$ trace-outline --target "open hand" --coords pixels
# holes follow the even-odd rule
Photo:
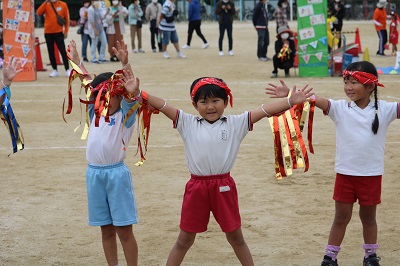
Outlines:
[[[122,77],[122,81],[124,85],[127,92],[134,95],[134,96],[138,96],[140,94],[140,90],[139,88],[140,82],[139,78],[135,78],[132,72],[128,70],[123,70]]]
[[[128,50],[127,46],[122,39],[121,41],[117,41],[117,43],[116,47],[112,47],[112,49],[115,55],[123,65],[126,65],[128,62]]]
[[[265,94],[273,95],[269,97],[272,98],[282,98],[287,96],[290,90],[283,80],[280,80],[281,86],[270,83],[267,84],[271,87],[267,88],[265,88]]]
[[[315,94],[312,92],[313,88],[308,88],[308,84],[304,86],[302,87],[304,88],[298,89],[297,90],[296,86],[293,87],[291,95],[289,100],[290,100],[291,105],[299,104],[302,103],[308,99],[306,98],[308,98]]]
[[[78,65],[80,64],[80,60],[79,55],[76,48],[76,42],[73,40],[71,40],[69,46],[68,44],[67,54],[71,61]]]
[[[13,56],[10,59],[9,63],[6,63],[4,67],[3,68],[3,81],[4,85],[9,86],[11,85],[12,81],[18,73],[22,72],[24,70],[22,69],[18,69],[20,66],[20,61]]]

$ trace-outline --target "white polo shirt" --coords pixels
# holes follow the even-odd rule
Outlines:
[[[394,102],[378,101],[378,109],[379,127],[376,136],[372,131],[372,125],[375,115],[374,101],[370,101],[369,105],[363,109],[359,108],[354,102],[347,102],[346,100],[330,101],[330,106],[325,113],[333,120],[336,128],[336,153],[335,172],[341,174],[357,176],[368,176],[383,175],[384,171],[384,153],[386,137],[389,124],[395,119],[400,117],[399,110],[399,103]]]
[[[174,122],[174,126],[183,138],[187,165],[190,173],[201,176],[221,174],[230,172],[233,167],[235,161],[239,150],[240,144],[248,132],[252,130],[252,124],[250,124],[250,113],[246,112],[240,115],[223,116],[217,121],[211,124],[204,119],[193,115],[185,113],[180,109]]]

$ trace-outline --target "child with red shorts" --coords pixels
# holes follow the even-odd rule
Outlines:
[[[392,44],[392,55],[395,56],[397,51],[398,37],[398,23],[399,19],[397,15],[394,11],[391,11],[391,20],[389,28],[389,43]]]
[[[142,98],[173,121],[173,125],[179,132],[184,142],[187,166],[192,176],[187,183],[183,200],[180,225],[180,232],[178,238],[169,255],[166,265],[180,265],[189,249],[193,244],[197,233],[206,232],[211,212],[212,212],[242,265],[254,265],[251,253],[244,239],[241,229],[241,222],[236,185],[230,173],[236,159],[240,144],[249,131],[253,129],[253,124],[264,118],[287,110],[293,105],[301,103],[312,95],[311,89],[303,88],[299,90],[294,89],[290,97],[284,100],[259,107],[252,111],[237,115],[224,116],[223,113],[229,102],[232,106],[232,98],[231,91],[223,80],[211,77],[195,79],[191,86],[190,93],[193,107],[198,111],[200,116],[191,115],[168,104],[162,99],[141,91]],[[125,79],[131,80],[133,75],[130,71],[124,71]],[[139,93],[139,89],[133,92],[134,96]]]
[[[378,80],[377,70],[373,64],[365,61],[351,63],[343,73],[344,85],[344,92],[351,101],[326,99],[315,95],[315,104],[319,108],[334,121],[336,128],[336,160],[335,165],[336,179],[333,197],[335,201],[335,217],[331,229],[326,247],[326,253],[320,266],[338,266],[336,259],[346,232],[346,228],[352,216],[353,205],[358,200],[360,207],[360,217],[363,227],[364,246],[365,254],[363,261],[363,266],[379,266],[380,258],[375,254],[378,247],[376,213],[377,205],[381,203],[381,191],[382,175],[384,171],[384,151],[386,136],[389,124],[394,120],[400,118],[400,103],[378,100],[377,93],[377,87],[382,85]],[[289,89],[282,80],[282,86],[271,85],[267,93],[277,97],[287,95]],[[373,100],[369,99],[373,95]]]

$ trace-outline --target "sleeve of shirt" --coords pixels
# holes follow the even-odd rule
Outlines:
[[[228,122],[232,124],[234,126],[236,135],[239,141],[242,141],[244,137],[248,134],[248,132],[252,130],[252,126],[250,123],[250,112],[245,112],[245,113],[238,115],[232,115],[228,116]]]
[[[137,101],[130,102],[126,102],[124,98],[122,101],[122,105],[121,106],[123,115],[123,119],[125,119],[126,116],[129,111],[137,102]],[[136,121],[136,117],[137,111],[136,109],[129,117],[127,121],[126,122],[125,127],[128,128],[132,127]]]

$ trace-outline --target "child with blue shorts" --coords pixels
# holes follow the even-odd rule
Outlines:
[[[88,88],[91,92],[88,104],[88,112],[90,123],[86,153],[88,164],[86,179],[88,203],[89,225],[94,226],[100,226],[102,237],[103,248],[108,265],[118,265],[117,246],[116,236],[118,235],[123,248],[127,265],[138,265],[138,246],[132,230],[132,224],[138,223],[137,211],[131,172],[124,162],[126,155],[128,144],[132,136],[136,117],[136,111],[128,115],[129,110],[139,103],[133,96],[133,88],[125,85],[118,77],[117,73],[106,72],[98,75],[92,80]],[[122,64],[124,70],[131,70],[128,58],[127,46],[122,42],[117,44],[117,48],[113,47],[113,51]],[[69,59],[85,73],[85,78],[90,77],[76,52],[76,43],[71,41],[69,47]],[[111,89],[107,116],[101,116],[99,107],[104,100],[109,87]]]
[[[166,265],[180,265],[189,249],[193,244],[197,233],[206,232],[211,212],[225,234],[238,259],[242,265],[254,265],[252,256],[242,234],[237,191],[235,182],[230,173],[236,159],[241,142],[247,134],[253,128],[253,124],[264,118],[287,110],[293,105],[304,102],[312,94],[310,89],[293,90],[291,97],[284,100],[259,107],[252,111],[237,115],[224,116],[223,113],[229,102],[232,106],[232,92],[223,80],[211,77],[195,79],[190,89],[190,93],[192,104],[200,116],[191,115],[175,108],[162,99],[139,90],[138,85],[133,94],[141,94],[142,98],[173,121],[173,125],[179,132],[184,142],[187,163],[191,177],[187,183],[183,200],[179,236],[169,255]],[[133,74],[129,71],[124,71],[124,80],[133,80]]]

